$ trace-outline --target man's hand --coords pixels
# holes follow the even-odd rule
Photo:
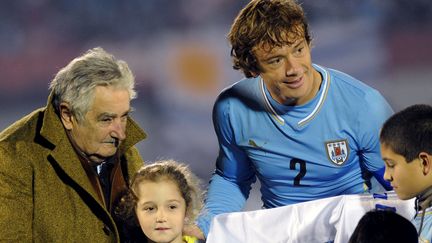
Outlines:
[[[198,226],[194,224],[185,224],[183,230],[183,234],[186,235],[195,237],[200,240],[205,240],[204,234]]]

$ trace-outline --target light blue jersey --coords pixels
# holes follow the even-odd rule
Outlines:
[[[346,74],[314,65],[321,74],[323,81],[317,95],[308,103],[298,106],[284,106],[273,100],[260,77],[241,80],[223,91],[216,101],[213,112],[213,120],[220,147],[215,173],[210,182],[206,204],[207,215],[202,216],[197,223],[207,235],[211,217],[221,213],[239,211],[243,208],[253,182],[258,178],[261,183],[262,202],[265,208],[269,208],[345,194],[363,193],[367,189],[362,174],[367,171],[374,172],[381,170],[384,166],[380,153],[379,140],[379,130],[382,124],[393,112],[391,108],[379,92]]]
[[[419,230],[420,229],[420,225],[422,225],[421,230],[421,233],[419,237],[419,243],[431,243],[432,241],[432,207],[429,207],[423,212],[419,212],[417,216],[413,219],[412,223],[416,226],[417,230]],[[421,224],[421,219],[424,212],[424,215],[423,224]]]

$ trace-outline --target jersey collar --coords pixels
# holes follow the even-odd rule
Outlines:
[[[298,122],[298,126],[302,126],[309,122],[309,121],[313,119],[320,110],[323,104],[328,92],[330,84],[330,76],[329,71],[319,65],[313,64],[313,66],[317,71],[321,73],[323,77],[323,81],[319,93],[318,91],[319,96],[319,100],[310,113]],[[282,116],[278,114],[272,105],[270,99],[273,99],[267,95],[266,90],[265,84],[262,78],[260,78],[259,87],[260,85],[260,91],[262,95],[267,112],[281,125],[285,125],[285,121]]]

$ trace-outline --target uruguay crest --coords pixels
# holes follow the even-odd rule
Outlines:
[[[349,155],[349,149],[348,142],[345,138],[345,140],[340,140],[325,142],[325,144],[327,155],[330,161],[332,161],[334,164],[341,165],[345,162]]]

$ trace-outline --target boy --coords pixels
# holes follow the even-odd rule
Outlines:
[[[405,200],[416,197],[416,210],[419,212],[413,222],[418,231],[420,242],[431,242],[432,238],[432,134],[432,106],[428,105],[413,105],[391,116],[384,124],[380,134],[381,153],[385,164],[385,171],[384,178],[389,181],[400,199]]]

